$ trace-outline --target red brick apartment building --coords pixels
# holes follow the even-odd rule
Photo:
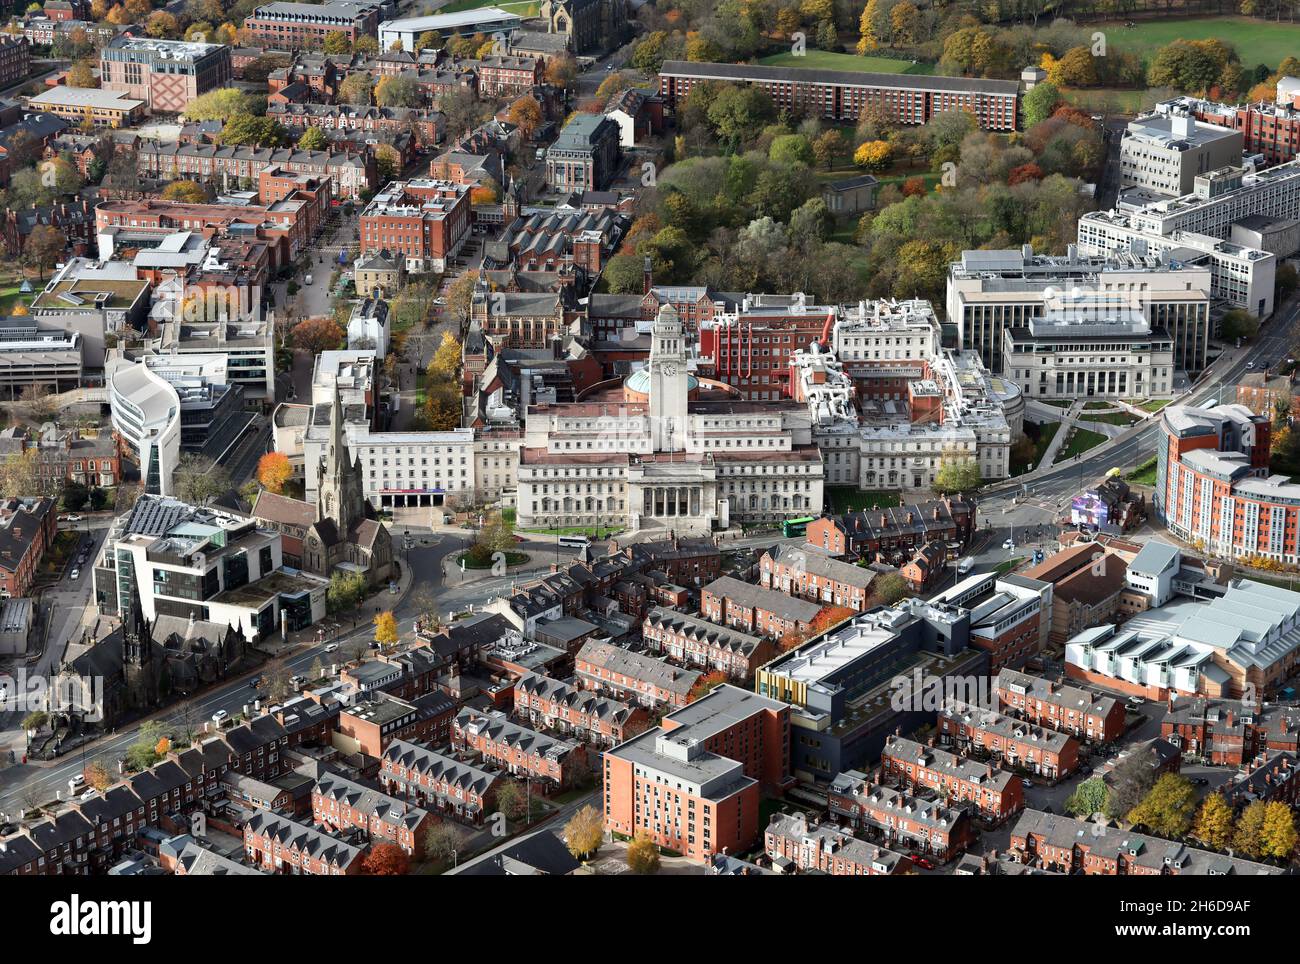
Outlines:
[[[585,762],[586,750],[577,743],[556,739],[511,722],[500,712],[483,713],[470,709],[463,709],[453,722],[452,743],[458,750],[475,752],[485,760],[517,777],[523,777],[548,789],[561,789],[572,784],[574,768]]]
[[[789,709],[786,704],[725,684],[690,706],[665,717],[664,726],[647,731],[603,754],[605,828],[627,835],[646,832],[659,845],[701,862],[724,850],[735,852],[750,848],[759,838],[758,816],[761,784],[784,786],[789,784]],[[728,757],[723,751],[737,752],[741,758]]]
[[[471,214],[470,190],[467,186],[444,181],[424,179],[392,182],[374,197],[360,217],[360,242],[362,254],[385,251],[406,256],[409,271],[444,270],[468,234]]]
[[[821,605],[790,596],[782,592],[747,583],[729,576],[723,576],[702,588],[700,610],[703,616],[716,623],[741,628],[745,631],[777,640],[790,630],[806,631],[821,610]]]
[[[870,585],[876,575],[873,571],[836,559],[817,549],[779,545],[766,552],[760,562],[760,586],[826,605],[841,606],[863,613],[870,607]]]
[[[0,83],[6,86],[26,80],[29,75],[30,46],[24,38],[0,37]]]
[[[574,670],[581,688],[608,694],[619,700],[630,700],[649,708],[687,706],[690,692],[702,674],[697,671],[681,668],[644,654],[632,652],[607,642],[588,641],[575,657]]]
[[[1097,696],[1090,691],[1004,668],[996,678],[995,688],[1001,709],[1011,711],[1020,718],[1035,724],[1068,733],[1087,742],[1106,743],[1116,740],[1124,733],[1125,711],[1122,703],[1111,697]]]
[[[504,775],[499,772],[490,772],[444,755],[424,746],[399,740],[386,747],[380,762],[378,781],[384,785],[388,793],[411,799],[417,804],[439,814],[451,816],[466,823],[480,824],[489,810],[495,805],[496,789]]]
[[[747,634],[674,609],[654,607],[647,613],[642,626],[642,638],[649,650],[664,655],[679,663],[698,668],[705,672],[720,671],[737,680],[751,679],[757,668],[776,656],[776,647],[771,640]]]
[[[351,45],[361,35],[376,36],[380,8],[377,4],[373,6],[363,6],[353,3],[329,3],[317,4],[290,2],[273,2],[257,8],[243,21],[248,43],[263,43],[281,50],[318,49],[322,47],[326,37],[333,33],[341,33]]]
[[[742,397],[755,400],[776,400],[792,397],[791,361],[795,352],[808,349],[812,343],[829,341],[835,312],[831,307],[810,306],[806,309],[788,305],[772,306],[761,303],[770,296],[747,296],[736,311],[713,312],[713,319],[700,323],[698,331],[701,376],[714,379],[735,387]]]
[[[684,100],[695,85],[718,80],[756,86],[768,93],[779,110],[802,111],[834,121],[856,121],[864,109],[881,111],[894,123],[924,126],[937,112],[966,111],[974,115],[983,130],[1009,132],[1016,129],[1019,86],[1016,81],[953,77],[882,74],[753,65],[665,61],[659,71],[660,92],[669,108],[675,110],[679,100]]]
[[[1180,748],[1185,755],[1199,756],[1211,764],[1241,768],[1261,754],[1288,753],[1300,756],[1300,705],[1279,703],[1264,706],[1238,701],[1196,698],[1183,700],[1170,699],[1167,712],[1161,722],[1161,737]]]
[[[806,531],[806,542],[833,556],[873,558],[875,553],[915,549],[932,541],[956,544],[965,547],[975,532],[977,511],[974,502],[961,498],[944,498],[923,503],[849,513],[841,516],[824,516],[809,524]]]
[[[1277,875],[1285,873],[1286,869],[1189,847],[1183,844],[1101,824],[1081,822],[1070,816],[1027,810],[1012,828],[1009,852],[1022,862],[1059,873],[1116,876],[1166,876]]]
[[[513,689],[514,715],[520,720],[547,730],[554,730],[583,742],[604,746],[615,745],[648,728],[649,715],[642,707],[625,704],[546,676],[528,672],[516,682]]]
[[[1010,766],[1022,766],[1034,773],[1055,779],[1074,772],[1078,766],[1079,742],[1068,734],[1010,718],[993,711],[962,703],[949,702],[937,717],[940,745],[951,746],[966,755],[977,749]]]
[[[773,814],[764,835],[764,849],[774,866],[783,870],[813,871],[834,876],[882,876],[908,874],[913,864],[907,856],[858,839],[851,834],[829,825],[810,824],[805,813],[791,814]]]
[[[308,824],[301,823],[266,811],[257,811],[244,825],[245,858],[249,863],[271,874],[342,876],[362,874],[365,849]]]
[[[1020,778],[1010,773],[998,770],[991,764],[963,758],[952,753],[891,734],[887,739],[881,758],[881,779],[899,781],[911,787],[918,787],[943,793],[951,803],[970,802],[986,819],[999,823],[1024,808],[1023,794]]]
[[[871,782],[867,775],[858,771],[846,771],[837,775],[828,789],[828,809],[832,816],[846,821],[854,829],[866,829],[880,836],[888,847],[898,845],[932,855],[942,862],[952,859],[973,845],[976,836],[968,807],[950,807],[938,800],[925,800],[896,789]]]
[[[476,69],[478,80],[478,89],[481,97],[502,97],[520,95],[543,82],[543,63],[540,59],[510,56],[491,56],[477,61],[472,61],[468,64]]]
[[[418,806],[334,774],[326,774],[318,780],[312,792],[312,815],[317,824],[330,830],[347,831],[355,828],[361,830],[372,844],[389,843],[396,845],[409,855],[416,855],[422,852],[424,834],[435,821],[433,815]]]
[[[35,580],[36,572],[45,551],[52,544],[57,533],[57,523],[54,503],[52,499],[14,498],[0,500],[0,596],[21,597],[28,595]]]

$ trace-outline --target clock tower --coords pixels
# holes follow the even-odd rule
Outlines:
[[[660,308],[652,328],[649,361],[649,403],[654,452],[680,452],[685,450],[689,389],[683,329],[679,315],[671,305],[665,304]]]

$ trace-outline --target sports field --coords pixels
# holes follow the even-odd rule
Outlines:
[[[1108,45],[1147,59],[1159,48],[1177,39],[1196,40],[1219,39],[1233,46],[1243,65],[1250,67],[1262,63],[1274,69],[1286,56],[1300,56],[1300,24],[1278,23],[1243,17],[1214,17],[1210,18],[1173,19],[1144,22],[1128,29],[1122,22],[1103,23],[1096,26],[1106,34]]]
[[[934,65],[926,63],[913,64],[911,60],[871,56],[862,57],[851,54],[819,50],[808,50],[804,55],[796,56],[790,52],[775,54],[762,58],[758,62],[764,65],[861,72],[915,74],[933,74]]]

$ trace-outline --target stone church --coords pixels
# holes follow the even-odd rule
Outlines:
[[[599,53],[615,49],[628,34],[626,0],[542,0],[538,18],[545,23],[546,32],[567,35],[570,39],[570,49],[576,54]]]
[[[265,492],[260,493],[252,512],[253,517],[280,532],[286,557],[308,573],[328,579],[336,569],[362,573],[371,586],[388,580],[392,574],[393,546],[390,531],[374,517],[374,512],[364,494],[362,470],[359,460],[349,456],[344,431],[342,408],[337,393],[329,409],[329,436],[320,459],[318,496],[315,504]]]

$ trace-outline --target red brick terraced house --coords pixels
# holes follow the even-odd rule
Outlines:
[[[1022,862],[1063,873],[1114,876],[1221,876],[1278,875],[1286,873],[1286,869],[1189,847],[1184,844],[1099,824],[1082,822],[1070,816],[1050,814],[1035,810],[1026,810],[1012,829],[1009,852]]]
[[[1170,698],[1168,710],[1161,722],[1160,736],[1180,748],[1184,755],[1199,757],[1214,765],[1242,768],[1261,754],[1289,753],[1300,757],[1300,705],[1280,703],[1263,706],[1239,701],[1198,698],[1178,700]]]
[[[543,82],[543,60],[536,58],[509,56],[490,56],[477,61],[470,61],[465,64],[474,68],[478,76],[478,88],[480,96],[485,98],[515,96],[526,92]]]
[[[806,542],[833,556],[871,559],[877,552],[912,551],[934,540],[966,547],[975,532],[977,509],[972,501],[957,497],[882,509],[874,509],[820,518],[809,524],[806,531]]]
[[[518,777],[523,777],[548,789],[558,790],[573,783],[573,767],[580,760],[585,760],[586,750],[579,744],[550,737],[514,723],[498,712],[485,714],[471,709],[463,709],[453,722],[452,743],[458,750],[475,752],[485,760]]]
[[[247,862],[269,873],[292,875],[358,875],[362,873],[365,849],[311,825],[297,822],[269,812],[258,811],[244,825],[245,854]]]
[[[881,758],[882,779],[899,781],[907,785],[944,793],[950,802],[970,802],[989,822],[1000,823],[1025,807],[1021,779],[1013,774],[998,770],[990,763],[983,763],[960,757],[950,752],[892,735],[887,739]]]
[[[821,605],[796,598],[779,591],[764,588],[725,575],[702,588],[700,611],[709,620],[777,640],[790,630],[807,631],[821,609]]]
[[[46,498],[15,498],[0,499],[0,595],[14,598],[28,595],[35,580],[37,570],[45,552],[58,534],[54,501]]]
[[[687,705],[690,692],[702,674],[697,671],[681,668],[642,653],[636,653],[607,642],[588,641],[575,657],[574,668],[577,680],[583,689],[595,690],[621,700],[633,700],[644,707],[653,708],[662,706],[679,707]]]
[[[1123,704],[1110,696],[1098,696],[1086,689],[1063,685],[1050,680],[1003,668],[996,677],[995,686],[1000,708],[1032,723],[1069,733],[1087,742],[1108,743],[1117,739],[1124,733],[1125,713]]]
[[[818,872],[835,876],[882,876],[908,874],[913,863],[907,856],[861,840],[849,833],[829,825],[810,825],[804,813],[792,814],[773,814],[764,836],[764,850],[776,867]]]
[[[424,832],[436,821],[431,813],[405,800],[390,796],[378,789],[366,786],[334,774],[320,776],[312,792],[312,816],[316,823],[332,830],[360,829],[373,844],[386,842],[396,845],[409,855],[422,854]]]
[[[480,824],[489,810],[495,805],[496,788],[505,776],[499,772],[490,772],[444,755],[425,746],[400,740],[388,745],[381,757],[378,778],[390,794],[412,799],[418,804],[436,813],[451,816],[470,824]]]
[[[656,606],[650,609],[642,625],[642,638],[650,651],[668,656],[676,662],[701,669],[705,672],[720,671],[737,680],[751,679],[757,668],[776,656],[776,645],[769,639],[751,635],[709,621],[698,616]]]
[[[760,559],[759,582],[764,588],[778,590],[808,601],[850,608],[858,612],[865,612],[870,606],[870,586],[875,576],[874,571],[836,559],[818,549],[777,545],[770,550]]]
[[[1078,766],[1079,742],[1067,733],[1038,726],[968,704],[950,701],[939,714],[937,724],[940,743],[967,755],[978,749],[1010,767],[1020,766],[1050,779],[1056,779],[1074,772]]]
[[[554,730],[583,742],[605,747],[616,745],[647,728],[650,718],[644,708],[619,702],[546,676],[530,673],[518,679],[514,687],[514,715],[522,721],[547,730]]]
[[[922,799],[904,791],[874,783],[863,772],[850,770],[838,774],[828,788],[828,809],[831,816],[844,820],[854,829],[866,829],[881,838],[888,847],[900,846],[934,856],[941,862],[951,860],[971,846],[977,837],[967,806],[948,807],[942,801]]]

